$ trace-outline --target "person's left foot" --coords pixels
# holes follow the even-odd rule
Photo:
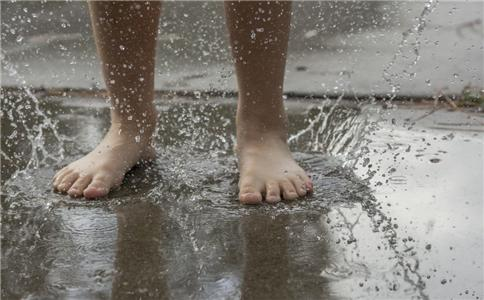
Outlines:
[[[237,150],[239,161],[240,180],[239,181],[239,198],[242,203],[247,204],[256,204],[260,203],[264,200],[269,203],[275,203],[283,200],[293,200],[312,192],[313,186],[311,179],[307,176],[305,172],[293,159],[286,142],[275,136],[268,136],[256,141],[245,141],[237,146]]]

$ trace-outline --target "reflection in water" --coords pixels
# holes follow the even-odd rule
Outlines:
[[[115,208],[118,222],[118,228],[112,292],[113,299],[160,299],[199,296],[206,299],[231,296],[246,299],[290,299],[297,295],[312,298],[320,298],[327,294],[327,286],[319,274],[326,266],[327,257],[326,242],[315,239],[314,236],[321,236],[322,224],[317,219],[311,218],[308,224],[305,214],[295,218],[286,213],[281,214],[253,213],[242,216],[240,220],[232,218],[221,219],[215,224],[224,228],[227,234],[221,235],[214,231],[203,239],[199,235],[195,237],[199,245],[217,253],[218,257],[202,254],[194,254],[188,245],[178,246],[174,244],[173,236],[180,234],[169,225],[177,221],[170,217],[165,207],[140,200],[140,202],[131,203]],[[212,223],[202,216],[194,216],[194,218],[202,218],[204,225],[202,232],[211,231]],[[224,244],[233,253],[221,253]],[[181,232],[191,232],[194,228],[185,228]],[[184,269],[189,271],[178,277]],[[304,282],[298,278],[305,278]],[[305,235],[304,231],[311,232]]]
[[[283,215],[270,218],[266,215],[250,215],[242,218],[241,222],[241,226],[243,242],[243,256],[244,260],[242,288],[242,299],[249,299],[264,298],[283,299],[288,298],[290,285],[289,278],[289,265],[287,227],[289,224],[289,215]]]
[[[346,259],[347,242],[354,239],[346,233],[352,231],[345,222],[327,218],[329,212],[343,206],[352,213],[362,214],[362,209],[370,218],[374,229],[368,224],[364,239],[372,239],[372,230],[385,229],[385,237],[376,237],[376,242],[383,244],[398,240],[394,232],[387,230],[393,222],[379,211],[368,188],[338,161],[308,150],[323,150],[325,145],[338,145],[338,141],[350,141],[358,136],[358,110],[341,106],[337,108],[319,107],[306,111],[308,106],[298,106],[302,113],[289,113],[291,135],[295,136],[315,120],[329,119],[294,139],[293,149],[307,153],[296,153],[295,158],[311,173],[316,189],[314,195],[304,200],[254,208],[240,205],[235,195],[237,174],[233,152],[234,105],[215,102],[199,105],[182,103],[158,106],[161,115],[157,143],[159,156],[154,163],[136,169],[129,173],[122,187],[105,201],[77,201],[51,192],[49,183],[54,170],[48,161],[39,161],[41,168],[18,173],[14,163],[1,173],[12,175],[2,183],[2,243],[2,260],[7,263],[2,272],[2,296],[9,298],[109,298],[120,299],[143,298],[199,298],[203,299],[226,298],[323,298],[341,294],[348,287],[358,287],[360,279],[351,272],[341,272],[337,270],[356,270]],[[81,105],[63,108],[59,117],[59,134],[78,137],[66,143],[66,162],[88,150],[98,141],[86,137],[101,136],[100,131],[92,131],[108,118],[108,110],[103,110],[100,118],[91,116],[93,112]],[[395,259],[378,261],[389,270],[373,280],[384,280],[394,273],[408,271],[405,254],[395,252],[401,265],[394,266]],[[18,160],[30,158],[18,154],[19,149],[28,148],[29,140],[22,140],[26,145],[5,147],[5,154]],[[36,124],[27,122],[16,130],[19,135],[28,134],[22,131]],[[315,136],[321,143],[308,146],[303,141]],[[1,136],[4,144],[11,131]],[[345,148],[341,146],[330,147],[331,151]],[[414,294],[414,287],[404,289]]]
[[[112,287],[112,295],[113,299],[164,299],[168,297],[164,268],[165,265],[161,250],[163,245],[163,237],[162,222],[163,218],[162,211],[160,207],[151,203],[145,202],[137,203],[119,207],[115,209],[118,223],[118,230],[116,248],[116,254],[114,266],[114,275]]]
[[[240,224],[242,233],[243,247],[243,277],[241,291],[243,299],[292,299],[300,297],[308,299],[327,299],[329,288],[320,275],[321,270],[325,269],[328,253],[326,241],[314,238],[321,235],[322,225],[319,221],[307,223],[308,215],[304,214],[303,219],[295,215],[283,214],[272,216],[254,213],[243,217]],[[303,234],[296,231],[303,226]],[[309,235],[305,235],[304,231],[310,231]]]

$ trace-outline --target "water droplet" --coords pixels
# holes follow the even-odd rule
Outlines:
[[[23,38],[23,36],[19,35],[18,37],[17,35],[16,42],[18,43],[22,42]]]
[[[138,134],[136,137],[135,135],[135,141],[136,143],[140,143],[141,138],[140,137]]]
[[[305,38],[308,39],[313,37],[317,35],[318,32],[315,30],[309,30],[311,31],[307,31],[304,35]]]
[[[119,48],[122,52],[123,51],[126,49],[123,45],[120,45]]]

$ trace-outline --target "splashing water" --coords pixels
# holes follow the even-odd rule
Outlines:
[[[352,109],[343,108],[348,104],[340,104],[345,94],[342,94],[336,101],[326,100],[320,105],[309,110],[307,114],[307,127],[290,136],[288,140],[289,144],[297,144],[307,151],[326,153],[335,157],[338,157],[348,163],[358,150],[364,138],[364,134],[367,127],[368,114],[366,106],[358,106]]]
[[[13,177],[26,170],[36,169],[43,166],[48,166],[59,162],[65,158],[65,151],[64,143],[71,140],[65,136],[59,134],[57,127],[58,121],[41,108],[41,104],[38,98],[29,88],[26,81],[17,71],[14,65],[4,58],[3,52],[0,56],[2,63],[2,69],[8,72],[10,76],[16,79],[24,95],[20,95],[6,91],[6,95],[2,94],[2,108],[0,115],[4,126],[8,125],[14,128],[8,137],[4,139],[6,145],[2,145],[1,157],[10,163],[17,166],[25,166],[22,168],[16,168],[16,172]],[[29,150],[24,146],[12,155],[7,155],[4,151],[4,147],[9,148],[14,148],[19,141],[29,141]],[[24,159],[28,155],[28,160]]]
[[[389,98],[384,100],[391,104],[391,103],[398,94],[400,90],[400,85],[395,82],[394,78],[396,78],[401,74],[392,72],[392,68],[397,64],[399,58],[404,57],[404,49],[407,45],[411,45],[411,51],[413,54],[413,60],[407,66],[411,68],[417,64],[420,58],[421,38],[423,32],[426,26],[428,17],[436,7],[439,2],[435,0],[427,0],[422,11],[417,19],[416,23],[410,28],[402,33],[402,38],[392,59],[385,67],[382,75],[384,79],[390,87],[391,91],[387,96]],[[411,75],[410,77],[417,75],[413,72],[405,72]]]
[[[53,173],[52,166],[72,160],[76,154],[66,149],[66,142],[80,147],[79,142],[67,137],[64,126],[42,109],[42,104],[12,64],[5,60],[2,53],[2,68],[18,81],[26,97],[7,96],[2,104],[2,120],[8,120],[13,128],[4,140],[9,143],[18,139],[21,146],[14,156],[1,152],[2,157],[18,167],[2,189],[2,202],[5,224],[2,240],[12,241],[2,255],[10,260],[9,267],[21,266],[21,274],[35,273],[37,269],[29,259],[33,253],[39,259],[47,249],[57,251],[69,244],[71,256],[79,260],[79,265],[93,263],[80,253],[72,237],[76,235],[79,224],[73,221],[94,215],[99,209],[100,220],[115,218],[119,210],[136,202],[156,204],[151,209],[158,210],[162,207],[168,221],[162,221],[179,235],[171,241],[173,253],[185,255],[201,273],[209,262],[205,259],[215,255],[210,251],[215,246],[239,249],[243,247],[217,230],[219,221],[234,236],[238,235],[239,218],[253,217],[253,210],[240,206],[236,199],[237,168],[233,157],[234,133],[233,109],[221,104],[157,106],[162,115],[156,133],[160,158],[142,172],[138,169],[128,174],[124,187],[112,194],[113,201],[102,203],[83,203],[67,200],[64,196],[48,194],[51,201],[45,204],[46,187]],[[369,218],[374,231],[382,233],[387,246],[393,254],[392,261],[396,266],[392,271],[403,273],[409,286],[425,299],[424,284],[418,269],[418,257],[400,249],[402,242],[398,237],[393,219],[384,213],[366,185],[352,173],[350,168],[365,156],[368,149],[364,146],[366,135],[375,128],[364,105],[349,108],[344,102],[343,92],[335,101],[326,100],[310,108],[301,116],[288,115],[293,128],[288,141],[297,152],[296,157],[312,174],[317,190],[313,198],[303,202],[260,207],[258,212],[266,218],[278,218],[287,215],[297,218],[298,213],[316,213],[325,214],[340,208],[359,207]],[[384,78],[392,88],[389,100],[393,100],[399,89],[393,80],[391,70],[401,56],[410,36],[415,36],[413,66],[419,59],[420,37],[425,26],[426,18],[437,4],[430,0],[419,17],[417,25],[407,31],[392,60],[384,70]],[[335,235],[354,245],[355,234],[347,220],[334,223]],[[109,259],[99,253],[110,249],[105,239],[99,248],[86,246],[80,250]],[[117,222],[108,220],[106,227],[88,232],[94,236],[113,231]],[[43,267],[65,271],[65,262],[51,258]],[[61,281],[58,285],[52,284],[53,289],[60,294],[70,283]],[[341,168],[341,162],[325,156],[325,153],[343,159],[345,168]],[[13,284],[21,291],[21,280]],[[35,119],[34,125],[28,125],[27,119]],[[214,219],[212,215],[222,215],[222,219]],[[284,222],[284,233],[290,227]],[[86,281],[93,280],[88,273]],[[84,236],[85,242],[92,237]],[[26,187],[24,181],[31,182]],[[168,264],[167,269],[175,269]],[[27,283],[29,278],[22,278]]]

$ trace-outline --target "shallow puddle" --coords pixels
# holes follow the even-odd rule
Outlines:
[[[362,137],[362,129],[368,121],[359,108],[316,104],[308,102],[289,103],[290,140],[297,160],[308,170],[314,180],[315,194],[299,201],[251,207],[240,205],[237,199],[237,169],[233,151],[235,102],[220,100],[193,103],[189,101],[160,101],[157,105],[160,115],[157,136],[158,157],[154,162],[136,167],[128,174],[122,187],[102,201],[73,200],[66,196],[53,193],[50,184],[55,170],[92,149],[108,125],[108,108],[101,102],[91,102],[81,98],[42,101],[42,110],[54,115],[57,121],[58,137],[41,128],[46,119],[23,118],[24,123],[13,126],[8,120],[8,114],[22,114],[24,110],[4,111],[2,122],[2,146],[5,163],[2,172],[2,297],[36,299],[62,298],[77,299],[189,298],[212,299],[226,298],[279,299],[402,298],[427,298],[435,291],[426,287],[432,271],[420,267],[422,259],[428,260],[427,244],[399,231],[400,224],[383,208],[367,181],[363,181],[348,166],[349,154]],[[475,296],[482,291],[476,287],[467,291]],[[36,163],[31,162],[33,150],[38,155]],[[52,157],[37,149],[40,144]],[[31,113],[32,107],[25,107],[25,114]],[[459,286],[453,292],[466,293]],[[433,259],[437,261],[442,257],[437,254]]]

